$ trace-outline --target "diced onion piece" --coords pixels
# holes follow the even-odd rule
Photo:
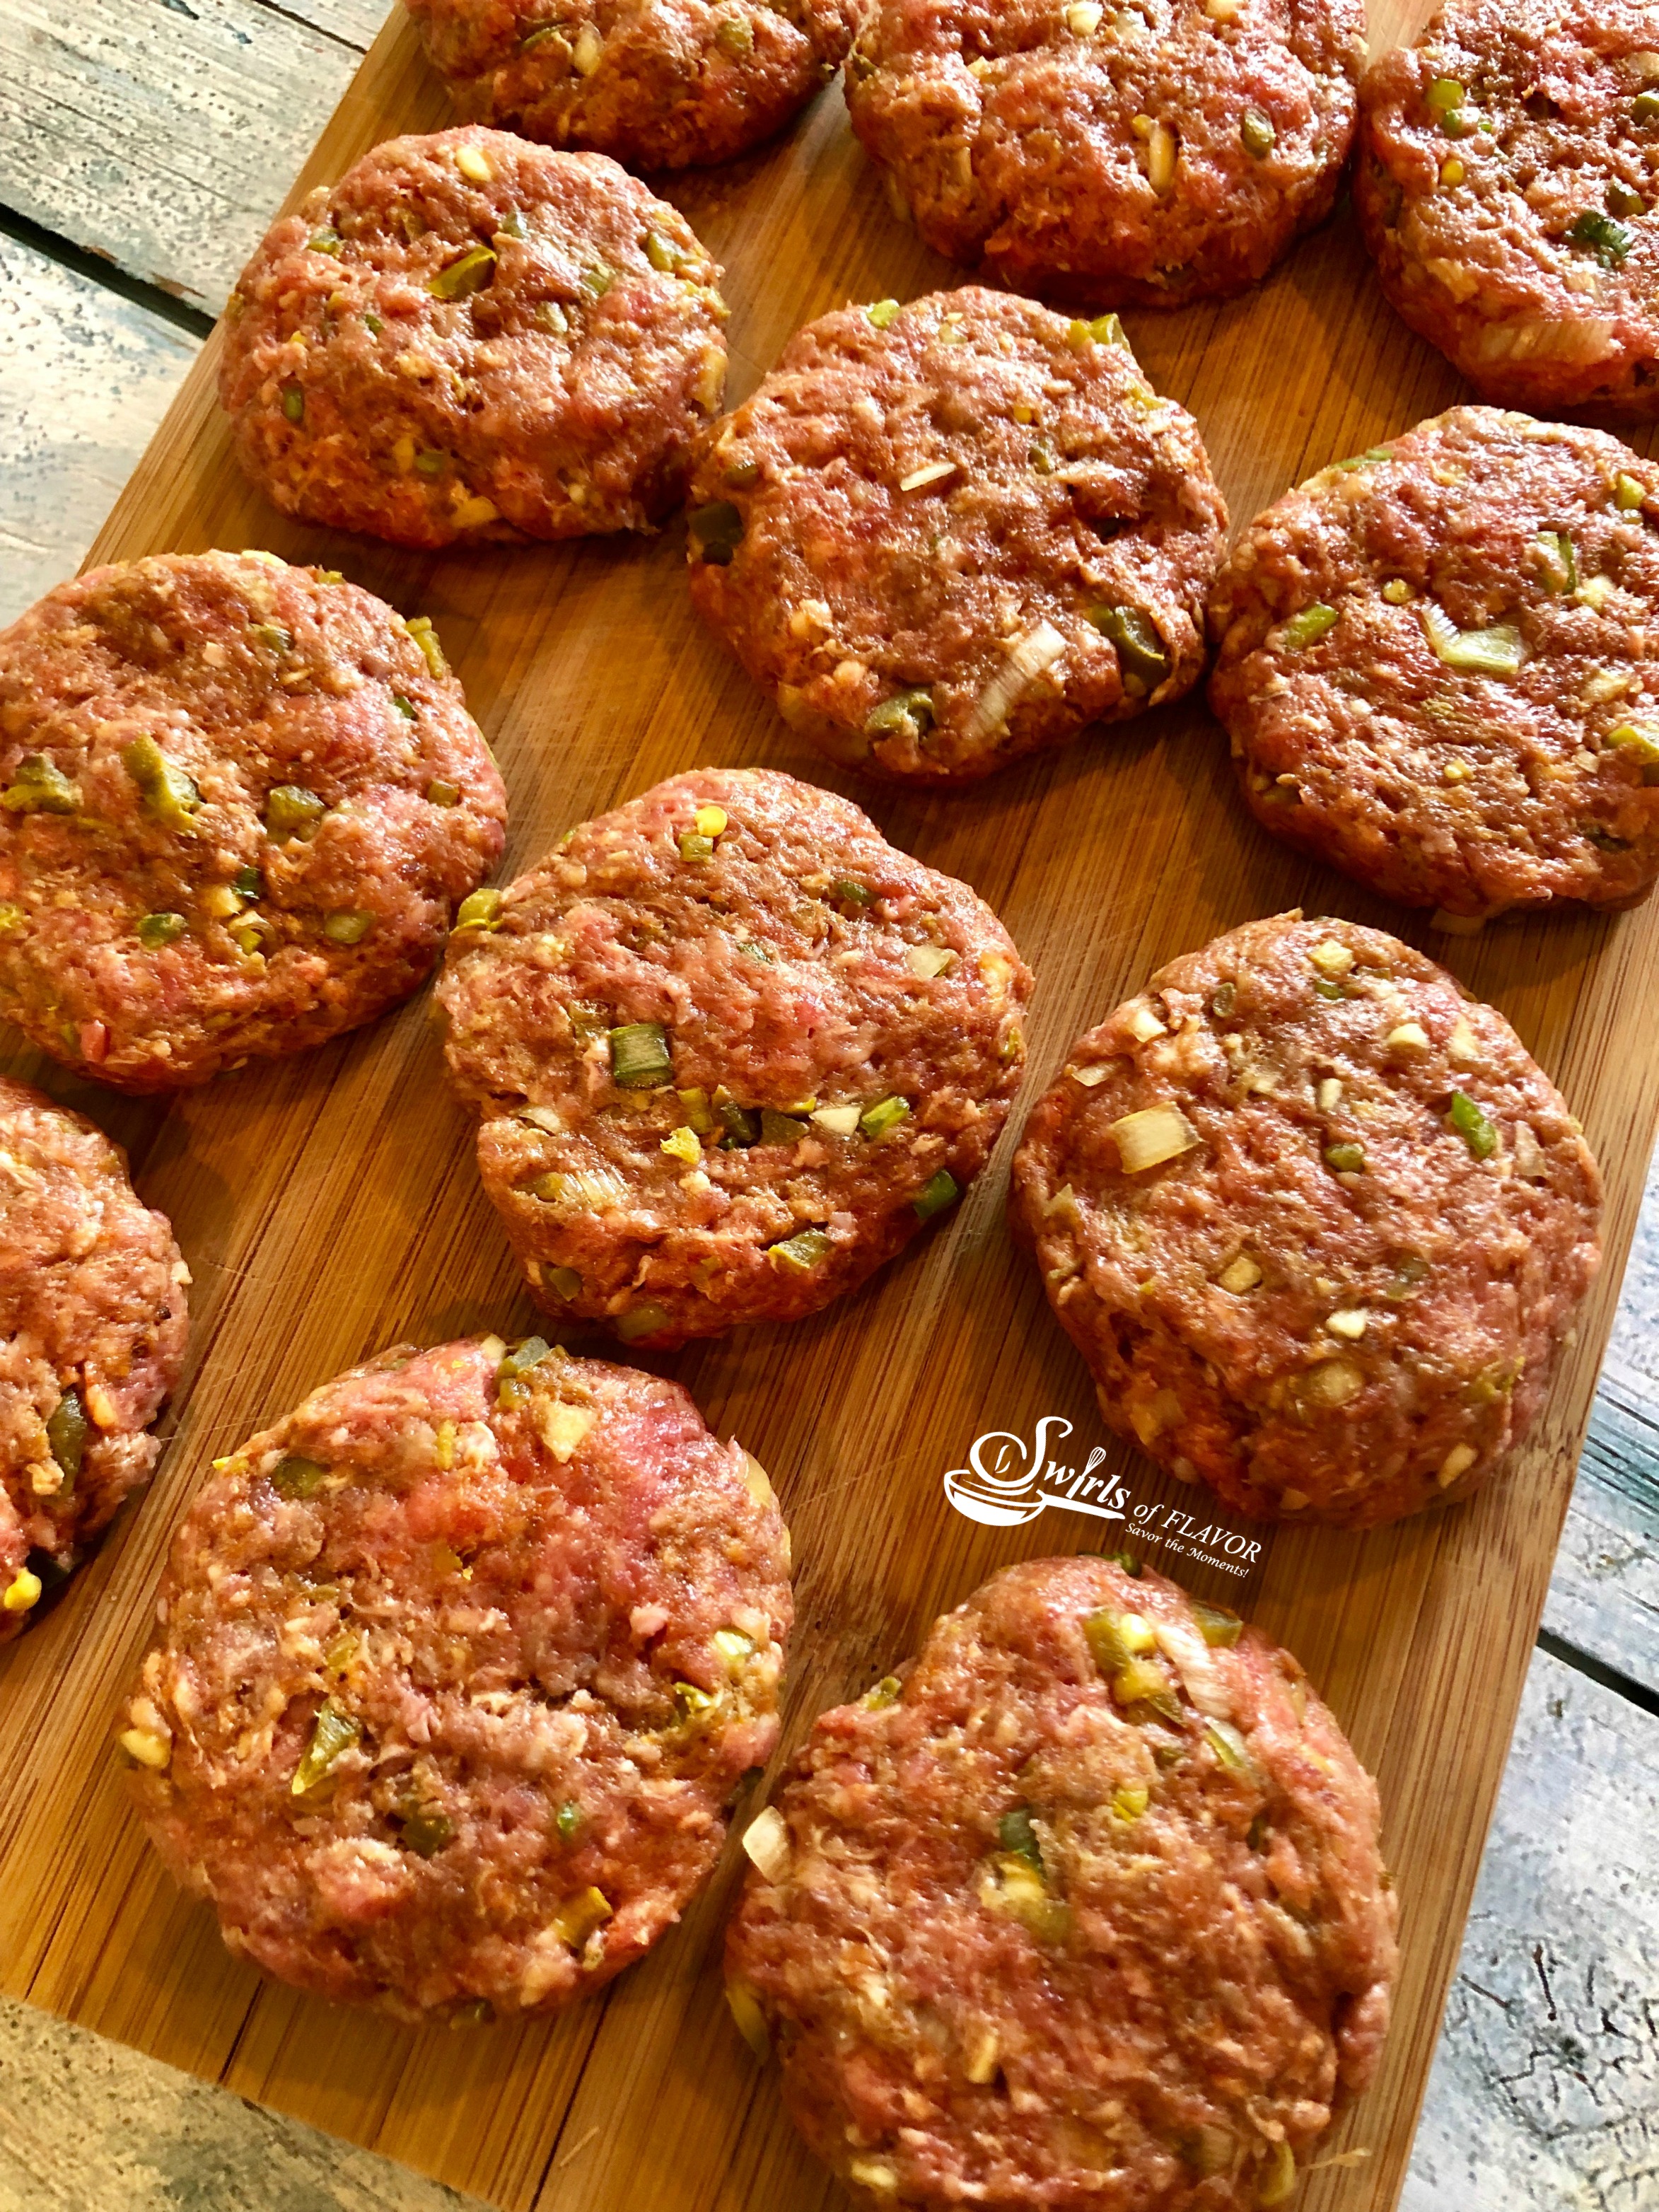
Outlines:
[[[1447,1453],[1437,1471],[1437,1480],[1439,1488],[1448,1487],[1462,1475],[1474,1465],[1478,1455],[1474,1448],[1466,1443],[1455,1445]]]
[[[736,2027],[754,2056],[763,2064],[770,2057],[770,2039],[765,2019],[755,1991],[747,1983],[733,1979],[725,1983],[726,2001]]]
[[[1180,1109],[1166,1103],[1139,1109],[1118,1119],[1109,1127],[1126,1173],[1138,1174],[1178,1157],[1198,1146],[1202,1141]]]
[[[958,464],[948,459],[927,464],[900,478],[898,489],[902,492],[908,492],[945,479],[957,472]]]
[[[1349,1340],[1357,1340],[1366,1334],[1370,1316],[1364,1309],[1351,1308],[1336,1310],[1327,1317],[1326,1327],[1329,1331]]]
[[[1340,1356],[1322,1362],[1309,1370],[1303,1385],[1304,1395],[1318,1405],[1339,1407],[1357,1395],[1364,1387],[1364,1375],[1352,1362]]]
[[[1297,2178],[1295,2156],[1288,2142],[1282,2139],[1272,2147],[1268,2168],[1256,2185],[1255,2203],[1265,2212],[1286,2203],[1294,2191]]]
[[[1425,600],[1421,606],[1421,618],[1429,642],[1443,665],[1462,672],[1505,678],[1518,673],[1526,655],[1520,632],[1513,624],[1496,624],[1476,631],[1461,632],[1435,600]]]
[[[156,1771],[163,1771],[171,1761],[171,1744],[158,1735],[135,1727],[122,1732],[118,1739],[119,1745],[137,1764]]]
[[[1241,1252],[1221,1272],[1217,1279],[1220,1287],[1235,1295],[1243,1294],[1257,1286],[1262,1280],[1262,1270],[1255,1259],[1247,1253]]]
[[[1154,120],[1147,142],[1147,167],[1148,179],[1155,193],[1161,197],[1167,193],[1173,184],[1179,150],[1179,140],[1175,131],[1162,120]]]
[[[1399,1024],[1389,1031],[1385,1040],[1386,1048],[1392,1052],[1416,1052],[1428,1049],[1431,1042],[1426,1032],[1418,1022],[1409,1020]]]
[[[835,1135],[850,1137],[858,1131],[861,1109],[855,1104],[817,1109],[811,1114],[810,1119],[820,1127]]]
[[[967,2081],[976,2085],[983,2085],[993,2081],[997,2069],[1000,2049],[998,2038],[994,2030],[982,2025],[975,2032],[971,2043],[965,2050],[964,2071]]]
[[[1512,1152],[1516,1170],[1523,1181],[1540,1181],[1547,1178],[1547,1164],[1545,1154],[1529,1123],[1519,1121],[1515,1126],[1512,1136]]]
[[[1455,1024],[1446,1047],[1447,1056],[1455,1065],[1468,1066],[1478,1064],[1480,1057],[1480,1048],[1474,1030],[1465,1019],[1460,1017]]]
[[[462,146],[456,155],[456,163],[460,173],[473,182],[483,185],[491,182],[493,173],[483,151],[477,144],[468,143]]]
[[[1473,916],[1457,915],[1437,908],[1431,915],[1429,926],[1435,933],[1459,936],[1472,936],[1478,933],[1484,928],[1486,917],[1483,915]]]
[[[932,945],[916,945],[909,947],[906,956],[907,964],[913,975],[922,980],[929,980],[940,975],[954,964],[956,955],[946,948]]]
[[[1659,729],[1650,724],[1626,723],[1608,732],[1606,741],[1608,746],[1626,752],[1644,769],[1659,767]]]
[[[1065,1071],[1068,1077],[1084,1088],[1095,1088],[1106,1079],[1111,1072],[1109,1062],[1098,1062],[1089,1065],[1070,1066]]]
[[[752,1454],[739,1446],[744,1462],[743,1479],[754,1503],[763,1510],[775,1510],[777,1503],[776,1496],[766,1471]]]
[[[1136,1042],[1146,1043],[1157,1036],[1167,1034],[1167,1027],[1146,1001],[1138,1001],[1129,1009],[1126,1017],[1126,1024]]]
[[[1067,27],[1076,37],[1089,37],[1097,28],[1103,16],[1103,7],[1096,0],[1073,0],[1073,3],[1066,9],[1065,17]]]
[[[573,65],[577,72],[584,76],[592,74],[597,68],[602,55],[603,41],[597,27],[591,22],[584,22],[578,32],[572,54]]]
[[[1315,966],[1328,978],[1334,978],[1346,974],[1352,970],[1355,963],[1355,956],[1351,948],[1333,939],[1327,939],[1316,946],[1309,957]]]
[[[1025,690],[1058,661],[1066,651],[1066,639],[1045,619],[1019,638],[1011,648],[1006,666],[988,684],[976,702],[967,725],[966,735],[975,740],[1004,729],[1009,712]]]
[[[777,1884],[787,1878],[792,1861],[792,1848],[787,1827],[783,1817],[775,1807],[768,1806],[749,1824],[741,1838],[744,1852],[765,1880]]]

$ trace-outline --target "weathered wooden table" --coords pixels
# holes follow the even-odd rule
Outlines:
[[[1659,2197],[1659,1186],[1656,1178],[1645,1208],[1403,2203],[1409,2212],[1652,2212]],[[0,621],[75,566],[210,326],[241,263],[379,26],[380,0],[7,0],[0,16],[0,258],[10,312],[0,325]],[[0,2010],[0,2212],[46,2203],[90,2212],[200,2202],[227,2207],[356,2206],[416,2212],[461,2199],[13,2005]]]

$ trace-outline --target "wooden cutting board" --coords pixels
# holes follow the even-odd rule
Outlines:
[[[1298,904],[1383,925],[1414,939],[1507,1012],[1580,1114],[1608,1174],[1607,1264],[1540,1430],[1509,1476],[1468,1506],[1364,1537],[1249,1528],[1192,1540],[1229,1517],[1104,1436],[1083,1371],[1002,1224],[1010,1139],[957,1212],[858,1297],[793,1330],[755,1330],[662,1362],[771,1469],[795,1534],[799,1614],[785,1741],[913,1648],[929,1618],[1014,1559],[1121,1541],[1253,1615],[1302,1656],[1380,1781],[1402,1906],[1403,1960],[1395,2027],[1378,2085],[1334,2132],[1299,2203],[1310,2212],[1382,2212],[1395,2203],[1580,1444],[1656,1117],[1659,914],[1529,921],[1446,940],[1268,842],[1236,799],[1221,736],[1195,702],[1086,740],[956,795],[865,789],[800,747],[690,616],[678,529],[653,541],[419,556],[284,523],[239,477],[212,396],[217,347],[209,344],[90,557],[248,544],[333,566],[437,626],[508,777],[512,873],[572,823],[696,764],[769,763],[851,793],[898,844],[973,883],[1003,915],[1037,975],[1029,1103],[1073,1038],[1167,959],[1245,920]],[[47,1070],[47,1085],[129,1144],[141,1191],[171,1215],[196,1278],[191,1358],[158,1480],[58,1608],[0,1663],[0,1986],[520,2212],[800,2212],[841,2201],[783,2121],[775,2091],[725,2021],[717,1951],[739,1854],[649,1960],[564,2019],[529,2027],[414,2033],[264,1984],[223,1953],[211,1917],[165,1880],[127,1808],[108,1735],[142,1649],[169,1534],[209,1462],[335,1372],[391,1342],[531,1326],[422,1001],[323,1052],[245,1071],[173,1103],[128,1101]],[[1129,322],[1149,374],[1195,412],[1237,521],[1323,463],[1382,440],[1462,396],[1451,371],[1392,318],[1344,210],[1253,295]],[[783,143],[671,190],[727,269],[735,398],[745,394],[798,324],[844,301],[911,295],[954,280],[892,217],[831,89]],[[986,1526],[952,1509],[942,1484],[987,1431],[1029,1445],[1045,1415],[1049,1455],[1082,1470],[1095,1447],[1132,1499],[1123,1524],[1054,1504],[1015,1525]],[[449,119],[401,13],[374,46],[295,191],[332,179],[380,137]],[[1373,42],[1407,36],[1425,9],[1379,8]],[[1009,1440],[980,1464],[1018,1472]]]

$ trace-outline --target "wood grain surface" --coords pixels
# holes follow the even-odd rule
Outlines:
[[[1659,1074],[1649,1042],[1659,957],[1655,915],[1528,922],[1443,942],[1261,838],[1235,799],[1220,737],[1198,705],[1160,714],[952,796],[862,790],[799,748],[690,617],[677,532],[653,542],[420,557],[282,523],[236,477],[213,400],[210,344],[94,550],[96,558],[224,544],[325,561],[436,623],[507,772],[514,806],[507,869],[523,866],[569,823],[698,763],[772,762],[859,797],[896,842],[971,881],[1002,913],[1038,975],[1030,1088],[1047,1081],[1071,1039],[1167,958],[1247,918],[1298,903],[1396,927],[1504,1007],[1578,1109],[1609,1174],[1608,1265],[1541,1429],[1506,1480],[1465,1508],[1361,1539],[1310,1531],[1272,1534],[1248,1583],[1188,1572],[1194,1585],[1244,1606],[1304,1658],[1380,1779],[1402,1904],[1404,1959],[1396,2024],[1380,2081],[1328,2144],[1370,2156],[1315,2172],[1299,2201],[1312,2212],[1385,2212],[1394,2205],[1555,1547],[1654,1126]],[[0,1971],[5,1989],[507,2206],[578,2212],[800,2212],[836,2202],[723,2016],[714,1960],[736,1858],[659,1950],[595,2002],[537,2027],[415,2033],[264,1985],[224,1955],[210,1916],[174,1893],[143,1844],[106,1746],[137,1659],[169,1532],[209,1461],[332,1372],[386,1343],[529,1322],[494,1219],[477,1190],[465,1121],[445,1094],[424,1001],[368,1031],[297,1060],[249,1070],[166,1108],[47,1079],[131,1145],[141,1188],[171,1214],[198,1279],[190,1366],[159,1480],[55,1613],[12,1651],[0,1673]],[[792,1331],[756,1331],[665,1363],[771,1468],[796,1534],[799,1617],[786,1738],[911,1648],[928,1618],[1009,1560],[1090,1540],[1090,1525],[1048,1514],[1020,1533],[978,1529],[950,1511],[939,1486],[977,1433],[1065,1414],[1085,1448],[1101,1433],[1085,1377],[1001,1224],[1007,1146],[955,1216],[858,1297]],[[1245,300],[1130,323],[1149,374],[1197,413],[1237,520],[1317,465],[1397,432],[1459,395],[1455,379],[1391,318],[1344,213]],[[952,277],[893,222],[831,92],[783,145],[672,191],[726,265],[738,396],[801,320],[849,297],[906,296]],[[383,33],[301,180],[330,179],[380,137],[447,118],[402,24]],[[1129,1452],[1110,1448],[1138,1503],[1193,1504]],[[1382,11],[1373,38],[1400,36],[1405,11]]]

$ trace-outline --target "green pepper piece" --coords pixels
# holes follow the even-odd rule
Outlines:
[[[936,714],[931,691],[925,688],[915,688],[896,694],[878,705],[866,717],[864,726],[870,734],[897,734],[915,740],[933,727]]]
[[[286,654],[293,650],[294,639],[291,632],[283,626],[276,623],[258,623],[252,626],[251,635],[277,654]]]
[[[310,840],[327,809],[324,799],[308,789],[292,784],[275,786],[267,795],[263,815],[268,836],[276,840]]]
[[[164,824],[178,830],[191,827],[191,817],[203,805],[199,788],[190,776],[167,759],[156,740],[147,735],[137,738],[124,748],[121,757],[126,771],[139,787],[147,806]]]
[[[1270,119],[1256,108],[1246,109],[1241,125],[1240,136],[1246,150],[1256,160],[1263,159],[1273,149],[1276,142],[1276,132]]]
[[[1297,612],[1281,625],[1278,633],[1280,649],[1290,652],[1299,652],[1319,641],[1340,620],[1340,611],[1322,603],[1315,602]]]
[[[342,1755],[362,1735],[362,1723],[326,1700],[318,1710],[311,1742],[298,1765],[290,1786],[293,1796],[302,1796],[321,1780]]]
[[[81,1472],[86,1444],[92,1430],[80,1392],[73,1387],[66,1388],[45,1426],[53,1460],[64,1477],[59,1494],[71,1487]]]
[[[231,880],[231,887],[245,900],[258,900],[264,896],[264,882],[258,866],[250,864],[237,870]]]
[[[627,1343],[659,1333],[669,1325],[670,1316],[661,1305],[653,1302],[647,1302],[615,1317],[612,1326],[618,1337]]]
[[[722,482],[730,488],[743,489],[750,489],[759,479],[762,469],[759,462],[751,459],[734,461],[723,471]]]
[[[1194,1599],[1192,1609],[1205,1643],[1212,1647],[1230,1648],[1237,1644],[1243,1632],[1243,1623],[1241,1618],[1225,1608]]]
[[[998,1829],[999,1842],[1005,1851],[1022,1858],[1041,1875],[1044,1873],[1041,1846],[1034,1827],[1030,1808],[1024,1804],[1011,1808],[1001,1816]]]
[[[830,885],[830,896],[841,903],[861,909],[867,908],[874,903],[874,894],[865,885],[850,878],[841,877]]]
[[[1448,1126],[1462,1138],[1472,1157],[1480,1161],[1490,1158],[1498,1146],[1498,1126],[1486,1116],[1474,1100],[1462,1091],[1454,1091],[1447,1119]]]
[[[803,1121],[768,1107],[761,1109],[760,1127],[761,1142],[770,1145],[793,1146],[807,1133],[807,1124]]]
[[[280,1460],[270,1476],[272,1486],[281,1496],[292,1499],[308,1500],[318,1494],[326,1478],[327,1469],[324,1465],[299,1455],[287,1455]]]
[[[757,1110],[744,1107],[733,1099],[717,1094],[715,1103],[716,1117],[732,1144],[745,1149],[761,1141],[761,1115]]]
[[[908,1115],[911,1110],[908,1102],[901,1096],[889,1095],[861,1112],[859,1126],[861,1133],[866,1139],[873,1139],[882,1136]]]
[[[305,392],[299,385],[290,384],[283,387],[281,397],[282,412],[289,423],[297,425],[303,420],[305,410]]]
[[[551,1348],[547,1340],[537,1334],[524,1340],[504,1356],[495,1370],[498,1397],[502,1404],[523,1403],[531,1393],[523,1384],[524,1376],[549,1357]]]
[[[623,1024],[609,1031],[612,1080],[619,1088],[658,1088],[672,1081],[672,1064],[667,1034],[663,1025],[651,1021]]]
[[[136,933],[146,950],[156,950],[182,936],[189,927],[185,917],[174,912],[159,911],[147,914],[140,918],[136,927]]]
[[[808,1273],[835,1249],[833,1239],[819,1229],[807,1229],[769,1249],[768,1258],[771,1264],[781,1273],[802,1274]]]
[[[691,511],[687,520],[694,556],[704,564],[729,565],[744,535],[744,522],[739,510],[730,501],[713,501]]]
[[[1335,1174],[1366,1172],[1366,1155],[1359,1144],[1345,1142],[1326,1146],[1322,1156],[1326,1164]]]
[[[394,710],[404,719],[412,721],[416,719],[416,713],[413,705],[406,696],[394,692],[392,696],[392,702]]]
[[[453,1840],[453,1824],[440,1808],[414,1801],[406,1801],[401,1813],[403,1844],[423,1859],[432,1859]]]
[[[1124,677],[1152,689],[1170,673],[1171,663],[1158,631],[1144,612],[1130,605],[1109,605],[1091,609],[1088,619],[1114,644]]]
[[[920,1220],[927,1221],[952,1205],[960,1195],[959,1188],[948,1170],[941,1168],[930,1179],[912,1200],[912,1207]]]
[[[497,258],[493,249],[480,243],[470,247],[428,281],[427,289],[431,295],[444,301],[457,301],[471,295],[485,288],[493,280]]]
[[[574,1841],[583,1823],[583,1816],[580,1804],[574,1801],[565,1801],[559,1808],[556,1820],[556,1827],[561,1840],[568,1845]]]
[[[363,323],[372,336],[379,336],[385,327],[383,319],[372,311],[365,310],[362,318]]]
[[[500,927],[504,895],[500,890],[486,887],[470,893],[461,902],[456,915],[453,927],[457,932],[467,929],[493,931]]]
[[[46,756],[37,753],[24,756],[18,763],[13,784],[0,795],[0,805],[15,813],[46,812],[65,814],[74,813],[80,805],[80,789]]]
[[[360,943],[375,926],[376,917],[373,913],[362,910],[341,910],[328,914],[322,923],[323,933],[331,942],[343,946],[352,946]]]
[[[1659,118],[1659,93],[1645,91],[1638,95],[1632,102],[1632,113],[1636,123],[1645,125]]]

